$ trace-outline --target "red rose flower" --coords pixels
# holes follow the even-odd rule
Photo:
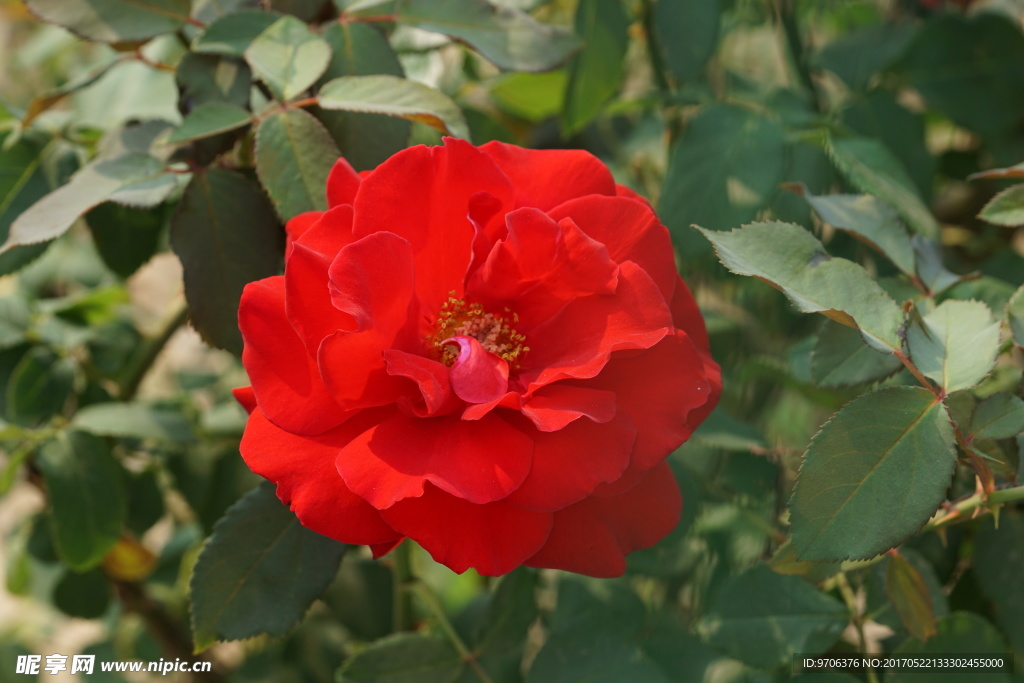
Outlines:
[[[289,222],[285,274],[248,284],[240,301],[239,322],[245,344],[242,358],[253,385],[236,393],[251,412],[240,449],[251,470],[276,483],[278,495],[308,528],[348,544],[370,544],[378,557],[409,536],[451,569],[499,576],[522,564],[608,577],[624,572],[625,554],[658,542],[678,521],[682,499],[665,459],[712,410],[720,390],[720,370],[709,355],[704,320],[675,267],[669,235],[646,202],[614,182],[605,165],[582,151],[531,151],[495,142],[479,147],[449,138],[442,147],[416,147],[400,152],[372,171],[359,174],[340,159],[327,182],[328,211],[300,215]]]

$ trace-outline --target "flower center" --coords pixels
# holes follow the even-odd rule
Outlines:
[[[471,304],[462,299],[455,298],[453,291],[442,306],[437,319],[435,333],[427,337],[428,345],[445,365],[451,367],[459,355],[458,346],[445,342],[452,337],[465,336],[475,338],[484,349],[496,355],[506,361],[511,369],[517,369],[521,358],[531,349],[525,345],[526,337],[515,330],[513,326],[518,323],[518,315],[505,308],[505,315],[501,316],[488,312],[479,304]]]

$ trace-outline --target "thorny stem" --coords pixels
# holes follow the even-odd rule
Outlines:
[[[449,621],[440,602],[428,586],[421,581],[415,579],[411,584],[412,589],[427,608],[436,619],[450,641],[463,660],[471,667],[481,683],[494,683],[489,675],[483,668]]]
[[[858,636],[858,648],[862,654],[867,655],[867,642],[864,631],[864,620],[857,603],[855,594],[847,579],[846,574],[841,572],[835,578],[837,587],[846,605]],[[869,666],[866,670],[868,683],[878,683],[877,673]]]
[[[133,399],[142,381],[165,346],[178,329],[188,320],[188,306],[183,304],[167,322],[157,335],[144,341],[131,360],[128,367],[123,374],[119,396],[121,400],[127,401]]]
[[[982,510],[990,505],[995,505],[1017,501],[1024,500],[1024,485],[1013,487],[993,490],[986,495],[982,493],[976,493],[953,504],[946,508],[943,516],[931,520],[923,527],[922,531],[940,530],[956,521],[970,519],[975,512]]]

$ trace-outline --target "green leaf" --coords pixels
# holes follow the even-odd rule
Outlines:
[[[885,587],[885,591],[910,635],[921,641],[925,641],[937,632],[935,615],[928,586],[920,572],[902,555],[894,554],[887,557]]]
[[[389,75],[339,77],[325,84],[321,89],[318,96],[319,105],[325,109],[382,114],[424,123],[441,131],[465,139],[469,137],[468,128],[457,104],[441,92],[421,83]]]
[[[349,658],[338,672],[336,683],[453,683],[459,676],[466,665],[449,641],[439,637],[407,633],[400,633],[376,641]]]
[[[286,221],[303,212],[327,210],[326,187],[328,175],[340,154],[329,134],[313,116],[303,110],[292,109],[270,115],[259,124],[256,137],[256,167],[261,181],[275,205],[281,218]]]
[[[56,549],[61,558],[70,568],[81,571],[97,565],[106,553],[119,539],[127,508],[122,471],[103,439],[79,431],[61,432],[41,447],[35,460],[46,483],[50,508],[50,526]]]
[[[688,124],[672,148],[662,190],[658,214],[673,232],[685,259],[706,253],[706,245],[691,237],[690,225],[696,224],[715,229],[727,229],[752,220],[769,202],[783,178],[785,152],[784,131],[779,123],[745,108],[716,104],[706,108]]]
[[[283,17],[280,13],[248,10],[228,14],[216,20],[193,42],[192,49],[195,53],[243,57],[250,45],[266,30]]]
[[[273,484],[265,483],[234,504],[216,525],[198,557],[190,585],[192,604],[192,627],[197,650],[205,649],[216,640],[236,640],[263,634],[280,637],[300,621],[312,602],[322,594],[336,573],[347,546],[303,527],[293,513],[276,498]]]
[[[643,649],[643,630],[647,616],[643,603],[624,582],[607,581],[597,582],[564,575],[558,584],[558,603],[554,614],[548,624],[549,636],[534,661],[527,679],[528,683],[610,683],[617,681],[635,681],[645,683],[668,683],[672,680]]]
[[[822,593],[798,577],[779,575],[764,566],[756,566],[725,582],[715,595],[704,616],[698,623],[698,630],[708,644],[748,664],[761,668],[773,668],[789,663],[793,654],[824,652],[837,640],[850,620],[843,604]]]
[[[942,292],[956,284],[964,278],[946,269],[943,262],[943,248],[937,239],[927,238],[921,235],[913,235],[911,239],[914,249],[917,277],[933,296]]]
[[[331,48],[324,40],[311,31],[307,25],[293,16],[284,16],[263,31],[245,50],[245,58],[258,78],[265,82],[276,96],[284,100],[290,100],[312,86],[324,72],[331,58]]]
[[[1010,330],[1015,344],[1020,347],[1024,347],[1024,285],[1013,294],[1007,305],[1007,313]]]
[[[72,392],[75,374],[75,363],[67,358],[60,358],[48,348],[37,346],[23,356],[14,369],[7,383],[6,393],[7,416],[12,422],[27,426],[36,426],[60,413]]]
[[[489,601],[483,621],[470,646],[482,668],[498,680],[505,669],[518,670],[529,629],[536,619],[538,612],[535,594],[538,586],[538,577],[536,571],[524,567],[516,570],[503,578]]]
[[[550,70],[562,64],[580,45],[579,39],[566,29],[539,23],[526,13],[506,6],[495,6],[484,0],[399,0],[396,4],[397,19],[400,23],[433,32],[442,33],[467,44],[501,69],[534,72]]]
[[[914,232],[932,238],[937,237],[939,232],[938,223],[918,194],[914,184],[897,158],[878,140],[858,137],[829,138],[827,148],[830,157],[838,170],[854,185],[867,194],[876,196],[896,209]]]
[[[177,69],[176,78],[180,93],[179,100],[186,111],[203,104],[218,102],[244,107],[249,104],[252,75],[249,66],[238,58],[190,52],[184,56]]]
[[[870,558],[903,542],[921,528],[942,501],[957,462],[952,427],[944,405],[925,388],[901,386],[882,389],[864,395],[845,405],[813,438],[804,458],[791,503],[792,537],[799,559],[823,561]]]
[[[171,246],[181,260],[184,270],[185,291],[192,323],[209,343],[237,354],[241,352],[242,340],[237,324],[237,311],[242,289],[249,282],[276,274],[280,267],[283,249],[283,234],[271,207],[259,187],[243,175],[235,172],[213,169],[193,176],[171,221]]]
[[[620,0],[582,0],[577,7],[575,18],[576,33],[583,38],[585,47],[572,58],[567,67],[568,81],[561,121],[563,136],[568,137],[581,129],[600,112],[602,107],[618,90],[624,74],[623,62],[628,44],[627,29],[631,21]]]
[[[11,224],[18,216],[48,193],[51,188],[43,168],[43,160],[46,147],[24,136],[12,145],[7,145],[9,133],[0,133],[0,244],[7,241]],[[12,273],[39,256],[49,246],[45,243],[18,247],[0,254],[0,275]]]
[[[394,154],[407,146],[411,124],[405,120],[389,116],[318,109],[316,114],[328,129],[346,160],[357,170],[372,169]],[[404,71],[398,58],[385,36],[371,25],[364,23],[344,23],[334,22],[323,32],[322,37],[332,47],[332,58],[321,79],[322,83],[339,77],[382,74],[403,77]]]
[[[1024,401],[1019,397],[1008,392],[1000,392],[990,396],[979,403],[974,410],[970,423],[969,431],[972,438],[1000,439],[1013,437],[1024,432]]]
[[[841,121],[856,133],[867,138],[875,138],[884,144],[901,163],[914,183],[914,187],[926,201],[932,194],[937,162],[927,147],[925,136],[925,118],[920,113],[912,112],[902,106],[889,90],[877,88],[854,101],[842,111]]]
[[[66,571],[54,587],[53,604],[67,615],[83,619],[97,619],[105,613],[110,601],[110,584],[101,569],[93,569],[83,573]]]
[[[921,94],[929,105],[959,124],[984,134],[994,134],[1014,128],[1019,119],[1018,113],[1024,108],[1024,74],[1017,67],[1024,59],[1024,37],[1013,21],[996,13],[980,13],[968,18],[959,13],[949,12],[934,17],[924,23],[903,60],[903,69],[909,84]]]
[[[164,174],[164,164],[154,157],[144,153],[132,152],[113,159],[98,161],[89,164],[74,175],[69,183],[42,197],[15,219],[11,226],[7,241],[1,246],[0,250],[5,251],[15,246],[38,243],[58,237],[68,230],[80,216],[114,195],[117,191],[139,182],[152,180]]]
[[[191,4],[190,0],[26,0],[27,8],[41,19],[64,27],[85,39],[113,43],[140,41],[159,35],[178,31],[188,21]]]
[[[987,519],[979,523],[975,537],[973,574],[981,594],[991,602],[997,623],[1001,626],[1014,648],[1019,652],[1024,652],[1024,594],[1019,581],[1019,568],[1024,560],[1024,519],[1018,511],[1006,508],[998,517],[998,526]]]
[[[20,296],[8,295],[0,300],[0,350],[10,348],[25,341],[26,333],[31,321],[29,305],[25,299]]]
[[[394,583],[390,569],[378,562],[368,559],[349,559],[342,566],[336,579],[323,599],[347,630],[358,640],[370,641],[382,638],[392,632]]]
[[[70,80],[64,84],[35,97],[30,101],[22,118],[22,126],[26,127],[40,114],[62,101],[71,94],[84,89],[97,82],[115,66],[124,61],[119,58],[115,58],[100,66],[89,71],[76,78]]]
[[[1024,184],[1019,184],[1004,190],[995,195],[985,206],[977,216],[990,223],[1007,227],[1016,227],[1024,224]]]
[[[678,82],[685,83],[696,80],[706,63],[713,53],[718,40],[721,9],[719,0],[704,0],[697,2],[686,0],[659,0],[653,8],[654,33],[668,66]]]
[[[897,213],[892,207],[870,195],[849,195],[839,194],[823,196],[815,196],[802,184],[793,183],[785,187],[804,197],[823,221],[839,229],[849,232],[890,259],[900,270],[909,275],[915,275],[914,252],[910,238]]]
[[[863,340],[858,331],[827,319],[815,341],[811,361],[811,372],[815,383],[821,386],[832,387],[852,386],[881,380],[892,375],[903,366],[898,358],[891,354],[883,354],[864,344]]]
[[[912,23],[887,23],[856,30],[826,44],[813,59],[816,66],[831,71],[855,90],[864,89],[875,75],[893,64],[907,49],[916,31],[916,25]]]
[[[107,267],[125,280],[133,274],[157,252],[169,212],[165,209],[138,209],[119,205],[112,202],[105,202],[89,211],[85,218],[97,249]]]
[[[519,72],[505,74],[494,80],[490,90],[491,95],[503,110],[513,115],[536,123],[562,112],[568,77],[564,69],[538,74]]]
[[[248,111],[233,104],[215,101],[202,104],[195,108],[171,134],[167,142],[173,144],[209,137],[241,128],[251,123],[252,119]]]
[[[154,439],[182,443],[194,443],[195,436],[188,422],[181,413],[173,410],[139,404],[112,402],[93,404],[82,408],[75,415],[71,423],[74,428],[97,435],[143,439]]]
[[[911,360],[924,375],[937,382],[949,393],[974,386],[987,376],[994,366],[999,347],[999,325],[985,304],[975,301],[947,300],[922,318],[914,316],[907,330],[907,343]]]
[[[759,223],[729,232],[718,232],[697,228],[713,243],[722,263],[734,273],[758,277],[783,291],[795,306],[803,312],[820,312],[840,323],[857,327],[867,343],[877,350],[890,353],[901,348],[902,343],[898,333],[903,317],[901,309],[859,265],[841,258],[831,258],[816,238],[800,227],[782,223]]]
[[[909,656],[955,657],[959,656],[1000,655],[1012,662],[1012,657],[1001,634],[986,620],[976,614],[965,612],[955,612],[938,621],[937,634],[924,643],[912,638],[907,640],[895,650],[893,654]],[[927,675],[927,683],[958,683],[975,677],[962,671],[930,671]],[[912,683],[921,681],[921,672],[904,668],[897,668],[887,671],[886,683]],[[987,670],[983,679],[989,683],[1010,683],[1011,677],[1006,673]]]

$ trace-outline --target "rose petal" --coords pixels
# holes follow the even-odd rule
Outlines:
[[[602,483],[616,481],[628,466],[636,433],[629,415],[624,413],[606,424],[596,424],[586,420],[574,422],[559,431],[535,435],[534,463],[529,474],[522,484],[505,499],[508,504],[536,511],[555,511],[589,496]]]
[[[285,224],[286,240],[286,259],[290,254],[292,249],[293,243],[309,230],[309,228],[319,220],[323,212],[315,211],[311,211],[298,214],[291,219]]]
[[[313,437],[295,435],[279,428],[269,421],[259,409],[251,414],[240,444],[240,451],[248,466],[257,474],[277,484],[277,496],[295,511],[302,524],[316,532],[345,543],[358,544],[386,543],[402,536],[384,522],[378,511],[350,491],[336,471],[334,462],[341,447],[375,417],[366,414],[335,429]]]
[[[485,190],[511,209],[512,189],[507,179],[487,156],[466,141],[446,137],[444,147],[413,147],[397,153],[364,178],[354,204],[356,217],[355,230],[358,237],[381,231],[393,232],[409,241],[415,253],[417,294],[425,309],[437,311],[453,289],[459,298],[470,261],[474,229],[468,218],[470,198]]]
[[[532,555],[545,543],[551,528],[551,514],[527,511],[498,502],[477,506],[431,486],[427,486],[423,496],[404,500],[381,512],[382,517],[393,527],[419,543],[436,560],[459,574],[472,567],[482,575],[495,576],[510,572]]]
[[[626,262],[620,266],[618,289],[614,295],[595,295],[574,300],[547,322],[525,333],[530,350],[522,362],[520,377],[532,390],[564,378],[590,378],[598,374],[608,361],[613,351],[651,347],[670,333],[672,323],[666,303],[650,277],[634,263]]]
[[[452,393],[448,367],[431,359],[395,349],[385,349],[384,354],[388,374],[398,377],[404,377],[413,381],[420,393],[423,405],[413,408],[413,413],[419,417],[430,417],[450,413],[457,407],[458,402]]]
[[[508,389],[509,366],[507,362],[484,348],[476,338],[459,335],[443,340],[443,343],[457,345],[459,349],[458,355],[451,367],[450,378],[452,388],[457,396],[468,403],[487,403],[500,398],[505,395]]]
[[[342,248],[355,240],[352,231],[352,222],[353,212],[351,206],[344,205],[332,208],[320,214],[318,219],[300,236],[295,240],[295,244],[301,244],[312,250],[321,254],[329,261],[333,259]]]
[[[467,298],[497,307],[510,306],[525,326],[534,326],[551,317],[573,298],[593,294],[607,294],[616,291],[619,267],[609,256],[604,246],[588,237],[570,219],[558,224],[538,209],[522,208],[506,215],[507,236],[495,244],[480,268],[473,273],[467,284]]]
[[[326,189],[326,196],[329,207],[335,207],[341,205],[352,205],[361,181],[360,177],[346,159],[340,157],[335,163],[328,177]]]
[[[244,408],[246,412],[251,414],[257,406],[255,394],[250,386],[234,388],[232,392],[235,399]]]
[[[355,326],[352,316],[337,309],[333,304],[329,287],[329,272],[330,261],[322,254],[299,242],[295,244],[291,255],[287,260],[285,274],[285,297],[286,313],[296,332],[302,340],[309,355],[314,358],[324,338],[333,334],[340,329],[350,329]]]
[[[484,145],[479,148],[492,159],[511,181],[515,189],[516,206],[534,207],[546,211],[572,198],[594,194],[614,196],[616,192],[615,182],[607,167],[590,153],[579,150],[531,150],[495,141]]]
[[[551,432],[560,430],[581,417],[587,417],[593,422],[606,423],[616,415],[616,398],[613,392],[559,383],[543,387],[523,402],[522,413],[531,420],[541,432]]]
[[[416,336],[417,321],[414,291],[415,273],[410,245],[403,238],[387,232],[380,232],[360,239],[342,249],[329,267],[331,301],[334,308],[343,313],[350,322],[323,340],[319,347],[317,358],[324,381],[339,404],[350,409],[380,405],[395,401],[402,394],[405,383],[387,373],[383,353],[387,348],[405,348],[411,345]]]
[[[652,546],[671,531],[679,521],[682,505],[682,498],[670,468],[663,462],[648,473],[641,482],[623,494],[613,497],[592,497],[554,513],[554,524],[546,544],[524,563],[532,567],[561,569],[597,577],[608,578],[622,575],[626,569],[625,555],[632,551]]]
[[[248,372],[258,404],[269,419],[282,428],[298,434],[318,434],[338,426],[348,415],[334,400],[321,378],[317,367],[285,314],[284,276],[276,276],[245,285],[239,307],[239,324],[244,342],[242,361]]]
[[[337,458],[337,469],[351,489],[378,509],[385,509],[406,498],[422,496],[426,481],[445,491],[473,503],[488,503],[505,497],[522,483],[530,469],[533,449],[533,440],[497,416],[490,416],[480,421],[466,422],[454,417],[418,418],[396,416],[372,427],[345,446]]]
[[[649,204],[643,201],[617,197],[590,196],[571,200],[552,209],[548,214],[555,220],[572,219],[584,233],[605,246],[611,259],[618,263],[633,261],[650,275],[667,301],[671,300],[676,283],[679,279],[674,260],[666,256],[672,253],[671,239],[667,229],[661,224]]]
[[[691,340],[680,330],[652,348],[633,356],[613,359],[598,377],[588,383],[589,387],[606,390],[615,393],[620,410],[627,411],[632,417],[637,429],[637,440],[634,448],[633,463],[642,470],[651,468],[688,439],[693,430],[689,418],[689,413],[706,405],[717,394],[706,374],[704,362]]]

